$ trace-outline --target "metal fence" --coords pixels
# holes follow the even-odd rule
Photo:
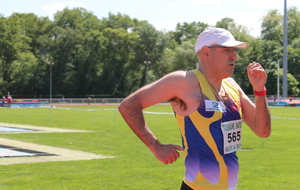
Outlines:
[[[121,103],[124,98],[91,98],[90,100],[87,98],[53,98],[52,97],[51,102],[49,98],[43,98],[38,100],[40,102],[46,102],[56,104],[98,104],[117,104]],[[13,102],[28,102],[37,101],[36,99],[13,99]],[[292,97],[294,98],[284,99],[284,101],[300,101],[300,97]],[[250,99],[254,102],[255,102],[255,98],[254,97],[250,97]],[[268,99],[268,101],[272,101],[273,100],[270,96]],[[168,103],[166,102],[161,102],[164,103]]]
[[[47,102],[55,104],[89,104],[87,103],[96,104],[119,104],[125,98],[91,98],[90,100],[87,98],[53,98],[52,97],[51,102],[49,98],[44,98],[37,100],[40,102]],[[13,102],[29,102],[36,101],[35,99],[13,99]]]

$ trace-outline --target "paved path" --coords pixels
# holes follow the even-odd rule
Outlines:
[[[11,154],[11,149],[7,149],[5,152],[5,149],[1,149],[0,154],[0,165],[20,164],[25,163],[48,162],[57,161],[86,160],[99,159],[110,158],[114,158],[111,156],[106,156],[99,154],[92,153],[75,150],[65,149],[66,148],[55,147],[37,144],[8,139],[4,138],[0,138],[0,145],[19,148],[18,150],[22,149],[35,150],[33,151],[45,152],[51,154],[55,154],[51,156],[26,156],[7,157],[8,154]],[[12,124],[4,123],[0,123],[0,126],[5,127],[12,127],[24,129],[31,129],[36,131],[5,132],[5,134],[10,133],[40,133],[61,132],[93,132],[91,131],[78,130],[62,129],[58,128],[42,127],[26,125]]]

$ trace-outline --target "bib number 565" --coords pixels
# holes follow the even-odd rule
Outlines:
[[[228,143],[239,141],[241,139],[241,135],[240,132],[242,131],[237,131],[239,132],[228,133]]]

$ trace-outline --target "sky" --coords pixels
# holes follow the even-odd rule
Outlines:
[[[181,23],[185,22],[190,23],[194,21],[206,23],[210,25],[214,25],[223,18],[228,17],[234,19],[234,22],[246,26],[249,30],[251,35],[255,37],[260,37],[260,28],[263,16],[271,10],[276,9],[283,15],[284,11],[284,0],[44,0],[0,0],[0,13],[6,17],[9,17],[13,12],[22,13],[33,13],[40,17],[48,17],[53,21],[53,15],[58,11],[62,10],[67,7],[70,9],[77,7],[81,7],[92,13],[100,19],[107,18],[109,13],[116,14],[120,13],[130,16],[130,18],[135,18],[139,20],[146,20],[154,26],[157,30],[174,31],[176,27],[177,23]],[[295,6],[300,12],[300,0],[287,0],[287,7]]]

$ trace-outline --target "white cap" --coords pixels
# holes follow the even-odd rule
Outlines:
[[[201,51],[202,47],[205,46],[218,45],[228,47],[235,47],[240,49],[244,49],[248,47],[248,45],[246,42],[236,41],[232,34],[227,30],[222,28],[207,28],[209,29],[205,29],[198,37],[195,46],[195,51],[196,53],[200,51]]]

